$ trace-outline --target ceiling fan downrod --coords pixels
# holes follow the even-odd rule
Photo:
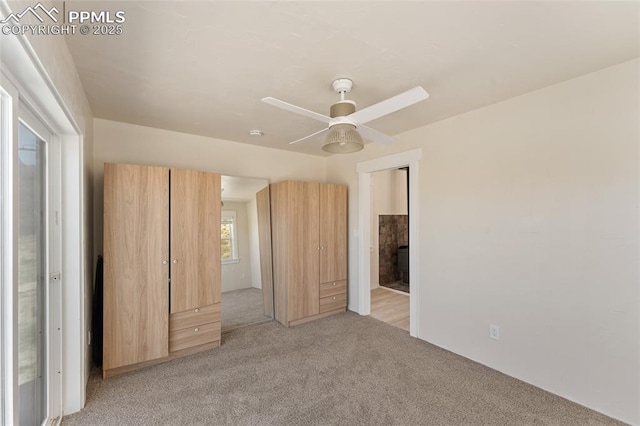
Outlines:
[[[355,112],[356,108],[356,103],[353,101],[345,99],[345,95],[351,91],[353,84],[352,80],[344,78],[334,80],[332,85],[335,92],[340,94],[340,101],[334,104],[330,108],[330,118],[345,117]]]

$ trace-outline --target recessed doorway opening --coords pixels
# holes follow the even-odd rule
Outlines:
[[[371,316],[385,322],[409,332],[409,302],[410,292],[409,257],[409,167],[401,167],[371,173],[371,245],[370,249],[371,279]]]
[[[405,218],[382,219],[390,228],[396,227],[391,240],[395,239],[395,248],[389,250],[395,253],[395,257],[391,256],[391,264],[395,260],[398,271],[388,274],[387,278],[398,276],[401,283],[406,279],[409,290],[408,305],[408,329],[411,336],[418,337],[418,294],[420,287],[418,256],[419,246],[417,221],[408,218],[418,218],[418,194],[417,190],[419,161],[421,156],[421,149],[413,150],[359,163],[357,169],[359,176],[359,249],[360,253],[358,293],[358,312],[362,315],[371,315],[375,317],[374,310],[378,310],[378,303],[388,306],[394,305],[387,299],[392,298],[407,305],[406,293],[383,286],[380,282],[381,278],[380,258],[376,250],[375,244],[380,245],[380,211],[377,212],[378,220],[373,220],[376,207],[374,203],[378,188],[374,188],[377,172],[385,172],[387,177],[381,180],[388,183],[404,180],[406,186],[402,190],[393,190],[393,197],[387,197],[387,207],[394,203],[394,209],[404,206],[402,212],[406,211]],[[398,245],[397,227],[402,228],[405,220],[407,229],[406,244]],[[398,250],[402,247],[399,254],[406,257],[407,264],[406,271],[399,271],[402,266],[398,265]],[[388,322],[395,322],[398,326],[403,325],[406,330],[406,318],[390,318]],[[388,309],[395,314],[402,311],[397,307]],[[384,216],[404,216],[401,214],[381,215]],[[404,242],[404,234],[399,241]],[[375,298],[371,290],[376,290]],[[386,176],[383,173],[377,176]],[[391,212],[396,213],[400,210]]]

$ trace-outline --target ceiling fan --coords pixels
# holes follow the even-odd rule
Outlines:
[[[292,142],[289,144],[294,144],[311,140],[325,135],[322,149],[327,152],[334,153],[348,153],[362,150],[364,145],[363,138],[380,143],[390,143],[394,141],[392,137],[369,127],[364,124],[412,105],[429,97],[428,93],[420,86],[416,87],[356,112],[356,102],[345,99],[345,94],[350,92],[353,85],[352,79],[341,78],[333,81],[333,90],[340,95],[340,101],[332,105],[330,109],[330,116],[326,116],[271,97],[266,97],[261,100],[266,103],[297,114],[326,123],[328,127],[322,130]]]

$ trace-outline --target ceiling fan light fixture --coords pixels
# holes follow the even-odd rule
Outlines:
[[[357,131],[354,125],[342,123],[344,124],[336,124],[331,127],[324,140],[322,148],[325,152],[334,153],[352,153],[362,150],[364,146],[364,142],[361,136]]]
[[[333,90],[340,95],[340,101],[332,105],[328,116],[270,97],[261,98],[263,102],[293,113],[328,124],[328,126],[321,130],[291,142],[290,145],[317,139],[325,135],[322,148],[325,152],[334,153],[350,153],[362,150],[364,145],[360,131],[370,142],[387,143],[394,143],[392,137],[364,125],[369,122],[403,109],[428,98],[430,96],[420,85],[392,97],[369,106],[357,112],[354,101],[345,99],[345,94],[350,92],[353,84],[352,80],[345,78],[340,78],[333,82]]]

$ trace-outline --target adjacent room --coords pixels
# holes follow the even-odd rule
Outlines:
[[[640,2],[636,1],[336,1],[0,1],[0,424],[13,425],[265,424],[276,425],[530,425],[640,425]]]
[[[371,256],[370,260],[371,272],[371,316],[409,332],[409,316],[410,312],[409,299],[410,292],[409,265],[409,173],[408,166],[397,169],[381,170],[371,174]]]

